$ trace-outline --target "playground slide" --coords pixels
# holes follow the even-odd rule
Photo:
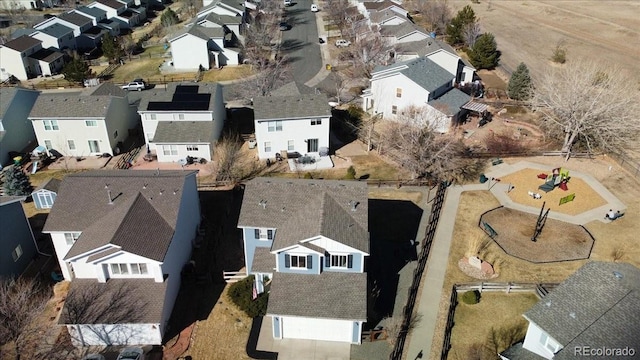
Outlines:
[[[33,161],[31,174],[35,174],[37,171],[38,161]]]

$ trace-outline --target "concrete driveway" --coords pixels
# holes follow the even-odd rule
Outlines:
[[[272,334],[272,322],[270,317],[264,316],[256,349],[262,351],[274,352],[278,353],[278,360],[350,360],[350,351],[351,345],[347,343],[323,341],[288,339],[274,340]]]
[[[293,0],[293,5],[285,8],[287,21],[291,28],[282,34],[282,52],[292,60],[292,67],[291,72],[294,80],[300,83],[305,83],[313,78],[321,69],[323,65],[321,52],[318,40],[318,32],[315,13],[310,11],[312,0]]]

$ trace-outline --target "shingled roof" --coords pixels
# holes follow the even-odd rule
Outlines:
[[[277,228],[272,248],[273,251],[299,244],[303,240],[316,236],[322,235],[356,249],[368,253],[369,249],[368,220],[368,192],[366,183],[347,181],[258,178],[247,182],[242,207],[238,223],[238,227],[252,227]],[[266,202],[264,206],[259,203]]]
[[[328,105],[328,101],[326,95],[301,95],[299,96],[272,96],[256,97],[253,99],[254,109],[254,118],[258,120],[289,119],[315,117],[327,117],[331,116],[330,106]]]
[[[42,189],[51,191],[56,193],[58,192],[61,181],[59,179],[53,178],[49,178],[49,179],[37,188],[36,190],[40,190]]]
[[[445,69],[426,57],[421,57],[421,58],[400,62],[386,66],[379,66],[374,69],[372,81],[376,79],[377,73],[385,72],[393,75],[394,71],[402,74],[429,92],[433,92],[444,84],[453,80],[454,76]]]
[[[202,108],[207,107],[203,110],[212,111],[215,109],[215,101],[217,92],[222,91],[219,83],[168,83],[166,89],[154,89],[146,91],[141,94],[141,99],[138,107],[139,111],[168,111],[173,112],[179,110],[181,112],[198,111],[202,111],[191,105],[197,101],[197,108]]]
[[[44,228],[44,232],[83,232],[66,255],[67,259],[110,244],[119,247],[123,250],[158,261],[163,261],[175,229],[184,185],[187,177],[195,176],[195,172],[170,171],[133,171],[104,170],[84,172],[67,176],[60,185],[57,197]]]
[[[88,17],[75,12],[68,12],[61,14],[57,17],[59,18],[70,23],[81,27],[87,24],[88,23],[92,22],[92,19]]]
[[[200,143],[211,143],[214,123],[211,121],[160,121],[157,126],[155,134],[153,138],[153,143],[191,143],[195,144]]]
[[[26,35],[21,35],[23,36],[18,37],[3,44],[2,46],[12,49],[16,51],[21,52],[25,51],[42,43],[42,41],[31,37]]]
[[[461,110],[462,106],[469,102],[471,99],[471,97],[460,90],[456,88],[452,88],[444,94],[438,98],[434,100],[429,101],[428,104],[446,115],[451,116],[455,115]]]
[[[86,119],[87,117],[94,118],[105,118],[109,107],[113,98],[110,96],[81,96],[80,93],[62,93],[58,94],[41,94],[36,101],[29,116],[31,118],[47,118],[56,117]]]
[[[639,345],[640,333],[640,275],[640,269],[625,263],[589,262],[551,292],[537,304],[524,314],[525,318],[534,323],[563,345],[563,349],[555,355],[553,359],[575,359],[574,348],[587,345],[593,348],[622,348],[633,345]]]
[[[267,315],[284,315],[306,317],[365,321],[367,317],[367,273],[350,273],[324,272],[318,275],[286,273],[274,273],[269,298]]]

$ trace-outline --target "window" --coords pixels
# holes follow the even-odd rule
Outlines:
[[[290,257],[291,263],[291,267],[294,268],[307,268],[306,261],[307,257],[306,256],[292,255]]]
[[[271,229],[255,229],[254,231],[254,235],[256,239],[269,240],[273,240],[273,230]]]
[[[402,96],[402,90],[401,88],[397,88],[396,91],[396,96],[397,98],[401,98]]]
[[[397,106],[393,105],[392,108],[392,114],[397,114]]]
[[[163,154],[166,156],[174,155],[178,155],[177,145],[164,145],[163,148]]]
[[[74,140],[67,140],[69,150],[76,150],[76,148]]]
[[[316,125],[320,125],[322,124],[322,120],[320,119],[313,119],[311,120],[311,124],[312,126]]]
[[[85,125],[88,127],[97,127],[98,125],[97,126],[97,121],[95,120],[85,120]]]
[[[79,232],[76,232],[72,233],[64,233],[65,238],[67,246],[68,245],[73,245],[75,242],[79,237],[81,233]]]
[[[265,142],[264,145],[264,151],[267,152],[271,152],[271,142]]]
[[[115,275],[128,275],[129,273],[128,265],[126,264],[110,264],[111,273]]]
[[[57,120],[43,120],[44,126],[44,128],[46,131],[59,130],[59,126],[58,125]]]
[[[287,150],[290,151],[294,151],[294,140],[288,140],[287,146]]]
[[[268,124],[268,132],[282,131],[282,121],[269,121]]]
[[[91,153],[98,153],[100,152],[99,143],[97,140],[88,140],[88,142],[89,148]]]
[[[131,265],[131,273],[134,274],[146,274],[148,273],[147,268],[147,264],[143,263],[137,263],[133,264],[129,264]]]
[[[40,203],[40,207],[44,209],[45,208],[51,208],[53,204],[53,198],[51,194],[52,193],[38,193],[36,195]]]
[[[342,267],[346,268],[347,266],[347,256],[345,255],[331,255],[331,267]]]
[[[559,346],[555,344],[555,343],[547,334],[543,332],[540,337],[540,343],[548,350],[553,353],[557,351]]]
[[[19,245],[13,250],[12,255],[14,262],[18,261],[18,259],[22,256],[23,252],[21,246],[22,245]]]
[[[198,145],[187,145],[187,148],[186,146],[187,151],[198,151],[199,149],[198,150]]]
[[[118,136],[118,131],[116,131],[118,130],[114,131],[113,137],[115,140]]]
[[[52,144],[51,140],[44,140],[45,146],[47,150],[52,150]]]

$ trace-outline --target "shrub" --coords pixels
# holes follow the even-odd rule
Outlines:
[[[354,167],[352,166],[350,166],[347,170],[347,172],[345,178],[346,179],[350,180],[354,180],[356,175],[356,171]]]
[[[472,305],[478,303],[480,299],[480,293],[477,289],[472,291],[468,291],[464,293],[461,297],[462,302],[466,304]]]
[[[228,295],[231,301],[243,311],[251,318],[258,316],[265,316],[268,302],[268,293],[264,293],[257,296],[255,300],[253,298],[253,290],[254,276],[251,275],[233,284],[229,288]]]
[[[563,44],[559,43],[560,44],[557,44],[552,54],[551,60],[556,63],[563,64],[567,61],[566,54],[567,56],[567,51]]]
[[[306,172],[303,177],[305,179],[313,179],[313,177],[311,173],[310,172]]]

